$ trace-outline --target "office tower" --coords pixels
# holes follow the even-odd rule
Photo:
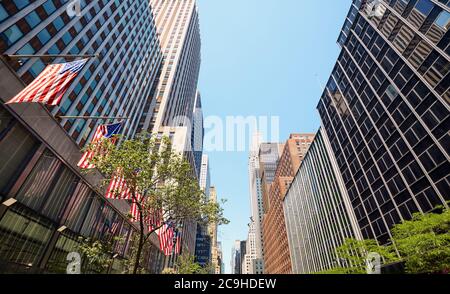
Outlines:
[[[242,267],[245,257],[246,253],[247,241],[245,240],[240,242],[240,264],[239,266],[240,270],[240,274],[243,274],[243,267]]]
[[[212,239],[207,225],[197,224],[197,230],[195,256],[196,260],[200,265],[205,266],[211,264],[212,250]],[[209,162],[208,155],[205,154],[202,156],[199,183],[200,187],[205,194],[205,196],[208,200],[210,197],[210,177]]]
[[[336,253],[336,248],[343,244],[346,238],[354,238],[361,239],[361,234],[358,225],[335,160],[331,152],[329,143],[322,128],[317,134],[302,163],[284,199],[283,204],[293,274],[310,274],[328,270],[334,267],[340,266],[345,267],[341,262]]]
[[[201,59],[200,52],[201,44],[198,13],[195,0],[149,0],[155,16],[155,21],[163,55],[162,67],[159,81],[154,93],[155,98],[145,111],[148,115],[142,122],[142,129],[155,132],[165,127],[187,127],[191,132],[195,101],[197,96],[197,85]]]
[[[200,51],[201,45],[198,13],[195,0],[150,0],[150,5],[153,9],[157,31],[160,42],[163,57],[158,81],[153,89],[152,100],[145,106],[144,111],[147,115],[140,121],[139,129],[171,138],[177,142],[173,150],[179,153],[190,163],[193,173],[197,177],[194,154],[192,147],[192,132],[196,138],[198,129],[193,127],[194,109],[197,92],[197,87],[200,65]],[[183,225],[183,253],[195,255],[195,246],[197,230],[197,223],[191,220],[186,220]],[[177,257],[173,256],[167,263],[167,267],[172,267]]]
[[[324,129],[328,137],[355,214],[364,238],[374,238],[384,245],[391,237],[390,230],[394,224],[410,219],[413,213],[420,212],[425,213],[440,205],[449,206],[445,203],[450,199],[449,154],[450,139],[449,130],[449,59],[449,7],[442,1],[419,0],[375,1],[354,1],[338,41],[342,49],[318,106]],[[374,2],[376,9],[368,9]]]
[[[261,176],[260,172],[259,163],[259,151],[260,145],[262,141],[262,133],[255,133],[253,136],[249,158],[249,179],[250,195],[251,213],[252,217],[255,222],[255,229],[257,237],[256,244],[256,253],[259,258],[263,258],[263,240],[262,231],[263,205],[263,197]]]
[[[241,274],[241,242],[240,240],[236,240],[233,247],[232,246],[231,265],[232,274]]]
[[[251,222],[248,224],[249,230],[247,239],[245,243],[246,247],[244,257],[242,261],[242,274],[263,274],[263,259],[257,256],[257,251],[256,244],[257,242],[256,225],[255,221],[251,218]]]
[[[209,156],[205,154],[202,157],[201,163],[200,176],[199,181],[200,187],[204,192],[206,197],[209,198],[211,195],[210,188],[211,190],[210,166],[209,168]]]
[[[263,225],[264,214],[268,207],[268,194],[272,183],[274,179],[278,161],[281,155],[284,145],[277,143],[260,143],[259,146],[257,160],[259,161],[254,164],[258,167],[257,174],[259,178],[256,183],[259,184],[259,189],[256,191],[260,190],[260,195],[257,196],[262,198],[258,202],[259,229],[255,223],[256,229],[255,227],[256,233],[261,237],[259,242],[261,245],[262,256],[258,255],[258,258],[264,259],[265,254],[264,250]],[[262,213],[261,210],[261,205],[262,207]]]
[[[209,234],[208,233],[207,227],[197,224],[196,240],[195,249],[195,262],[196,262],[203,267],[204,267],[208,266],[211,262],[211,238]]]
[[[223,258],[222,244],[221,242],[217,242],[217,262],[215,270],[215,274],[223,274],[224,269]]]
[[[219,252],[217,235],[218,231],[218,227],[216,223],[211,223],[213,224],[209,224],[208,230],[211,240],[211,264],[213,268],[214,273],[218,267],[220,268]],[[212,186],[211,188],[210,186],[210,200],[212,201],[217,202],[217,193],[216,188]]]
[[[198,178],[200,178],[200,174],[202,165],[203,145],[204,137],[204,124],[202,107],[201,98],[200,92],[197,92],[196,98],[194,103],[194,107],[192,123],[192,130],[191,141],[193,153],[196,172]]]
[[[291,134],[285,144],[277,165],[273,180],[270,186],[266,191],[267,193],[264,197],[264,207],[265,207],[263,220],[264,258],[265,273],[270,274],[288,274],[292,272],[290,256],[283,207],[283,200],[290,185],[310,145],[314,138],[314,134]]]
[[[97,121],[71,120],[59,120],[56,115],[89,115],[128,116],[123,134],[129,137],[135,133],[137,121],[144,115],[141,110],[146,102],[157,74],[162,57],[151,8],[145,1],[81,1],[81,16],[69,17],[66,12],[67,2],[38,0],[31,3],[27,1],[1,1],[0,6],[0,53],[5,54],[100,54],[99,58],[91,58],[70,87],[59,106],[50,108],[37,104],[1,105],[0,140],[0,219],[0,258],[3,272],[66,272],[67,254],[76,250],[79,235],[107,240],[115,236],[125,237],[125,245],[117,248],[118,257],[110,270],[114,272],[121,272],[119,259],[128,257],[129,243],[137,228],[128,219],[129,205],[125,200],[112,203],[104,199],[103,192],[93,188],[100,186],[101,176],[81,174],[76,166],[81,156],[80,148],[91,137]],[[40,58],[24,59],[20,62],[7,60],[2,58],[0,62],[0,73],[1,102],[7,101],[21,90],[42,71],[46,63],[58,62],[63,60],[45,60]],[[164,259],[158,247],[150,244],[145,250],[146,262],[142,264],[148,272],[157,273],[161,271]],[[92,272],[91,268],[85,267],[83,273]]]
[[[81,1],[81,15],[70,17],[66,11],[69,4],[62,1],[36,1],[32,3],[17,0],[0,3],[0,53],[5,54],[27,55],[48,54],[99,54],[99,58],[90,58],[63,98],[59,106],[50,107],[51,113],[79,146],[83,147],[92,137],[99,120],[78,120],[57,118],[62,115],[77,116],[94,116],[127,117],[123,133],[128,138],[136,133],[137,125],[143,116],[143,109],[157,76],[162,58],[162,54],[151,9],[147,3],[140,1],[117,2],[107,1]],[[8,62],[18,76],[28,85],[44,68],[47,63],[62,62],[61,58],[47,60],[42,58],[30,58]]]

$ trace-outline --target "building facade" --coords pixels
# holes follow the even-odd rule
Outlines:
[[[212,237],[209,229],[207,225],[197,224],[197,232],[196,243],[195,258],[198,263],[204,267],[211,264],[212,258]],[[204,154],[201,159],[201,163],[199,183],[200,187],[204,192],[207,199],[211,197],[210,193],[211,183],[209,165],[209,159],[208,155]]]
[[[149,0],[153,12],[162,54],[162,61],[157,81],[152,90],[152,99],[144,106],[144,115],[140,122],[138,129],[171,138],[177,138],[178,147],[173,150],[182,155],[190,164],[194,175],[197,176],[195,160],[192,140],[201,135],[196,132],[204,130],[193,127],[193,123],[196,111],[196,99],[200,104],[200,97],[197,91],[197,85],[200,67],[201,55],[200,51],[201,46],[198,10],[195,0]],[[182,234],[183,246],[182,253],[195,255],[197,224],[194,220],[186,220],[183,224],[183,230]],[[178,256],[174,255],[169,258],[166,267],[173,267]]]
[[[285,143],[274,174],[273,181],[266,191],[264,198],[264,215],[262,228],[264,241],[264,261],[265,273],[270,274],[291,274],[292,270],[287,233],[283,208],[283,200],[290,185],[295,176],[310,145],[314,138],[314,134],[291,134],[289,139]]]
[[[221,262],[218,241],[218,236],[217,238],[218,231],[218,227],[216,223],[212,223],[208,225],[208,230],[211,240],[211,265],[214,272],[215,273],[217,273],[217,269],[219,268],[219,274],[220,272]],[[217,202],[217,192],[215,187],[211,185],[210,190],[210,200],[214,202]]]
[[[109,201],[103,198],[104,191],[99,190],[101,175],[82,175],[76,165],[81,156],[80,150],[92,137],[98,121],[60,119],[61,115],[82,116],[125,116],[129,118],[125,123],[123,133],[127,139],[135,135],[139,121],[144,115],[142,110],[156,81],[162,58],[162,54],[151,7],[146,3],[139,1],[80,1],[80,14],[72,17],[67,13],[68,1],[17,1],[0,2],[0,53],[9,55],[60,54],[99,54],[99,58],[90,58],[69,89],[58,106],[44,108],[40,105],[3,105],[42,71],[47,63],[63,62],[60,58],[55,59],[31,58],[19,60],[2,59],[1,64],[2,113],[0,143],[2,147],[1,172],[2,184],[0,195],[2,201],[0,217],[2,255],[0,259],[6,271],[33,272],[64,272],[68,252],[75,250],[79,236],[105,239],[121,235],[130,243],[135,228],[127,219],[129,204],[125,201]],[[152,245],[147,248],[148,262],[144,265],[147,271],[156,273],[161,271],[164,259],[157,247]],[[119,258],[126,258],[128,246],[118,246]],[[115,270],[120,271],[120,263],[115,263]],[[94,271],[86,267],[85,272]]]
[[[330,146],[323,130],[319,130],[300,167],[283,201],[283,205],[293,274],[310,274],[325,271],[338,266],[346,267],[341,262],[336,253],[336,249],[348,238],[361,239],[361,233],[347,194],[335,160],[330,150]]]
[[[241,274],[242,270],[241,269],[242,265],[241,258],[241,242],[240,240],[236,240],[233,247],[232,246],[231,263],[231,268],[232,274]]]
[[[450,140],[449,130],[450,58],[448,51],[450,47],[449,28],[450,17],[448,1],[412,0],[383,1],[376,2],[375,14],[371,1],[354,1],[338,41],[342,49],[318,106],[324,129],[328,138],[363,237],[376,239],[382,244],[388,243],[391,236],[390,230],[394,224],[410,219],[413,213],[431,211],[435,206],[442,205],[449,207],[446,203],[450,198],[449,152]]]
[[[68,89],[59,106],[49,107],[51,113],[81,148],[91,140],[99,120],[86,120],[62,119],[58,116],[93,116],[128,117],[122,133],[128,138],[135,134],[140,120],[146,117],[142,110],[149,101],[150,93],[155,83],[162,60],[162,52],[155,25],[152,8],[147,3],[140,1],[117,2],[113,1],[80,1],[80,16],[70,17],[67,12],[69,1],[38,0],[34,2],[15,0],[0,3],[0,53],[5,54],[29,55],[40,54],[99,54],[99,58],[90,58],[87,63]],[[64,61],[60,58],[49,60],[41,58],[31,58],[7,62],[27,85],[45,68],[46,64]]]
[[[256,254],[259,258],[263,258],[263,246],[262,225],[262,221],[264,212],[263,205],[263,199],[262,182],[259,164],[260,161],[259,156],[259,151],[260,145],[262,141],[262,134],[258,132],[253,135],[250,153],[248,166],[249,170],[249,185],[250,193],[251,215],[255,223],[255,229],[257,237],[256,244]]]
[[[194,108],[192,122],[192,130],[191,141],[193,153],[196,172],[198,178],[200,179],[200,175],[202,166],[203,144],[204,140],[204,123],[202,107],[201,98],[200,92],[197,92],[196,98],[194,104]]]

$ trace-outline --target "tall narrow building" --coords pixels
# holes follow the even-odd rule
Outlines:
[[[335,160],[331,152],[329,142],[322,128],[317,134],[289,188],[283,201],[283,206],[293,274],[311,274],[326,271],[337,266],[345,267],[337,254],[336,249],[344,243],[345,239],[350,238],[362,239],[361,233],[352,208]]]
[[[447,1],[422,0],[372,1],[354,0],[338,42],[343,47],[318,105],[319,112],[353,209],[364,238],[373,238],[385,245],[392,236],[390,230],[394,224],[411,219],[413,213],[427,213],[437,206],[449,207],[446,202],[450,200],[450,137],[449,133],[450,87],[450,40],[449,36],[450,10]]]
[[[211,265],[215,274],[217,272],[218,267],[220,272],[221,263],[218,241],[218,227],[216,223],[211,223],[208,228],[209,234],[211,238]],[[211,187],[210,190],[210,200],[214,202],[217,202],[217,192],[215,187]]]
[[[193,116],[192,120],[191,143],[191,147],[193,152],[194,162],[197,176],[200,180],[200,174],[202,166],[203,145],[204,141],[204,121],[202,107],[201,97],[200,92],[197,92],[196,98],[194,104]]]
[[[171,138],[174,151],[179,153],[190,163],[194,176],[198,175],[196,168],[192,139],[203,135],[196,132],[202,130],[193,126],[196,110],[196,97],[199,104],[201,99],[197,91],[197,85],[199,74],[201,58],[201,45],[198,10],[195,0],[150,0],[150,5],[153,10],[157,32],[162,52],[162,64],[160,68],[159,79],[153,89],[151,98],[143,110],[146,114],[140,122],[139,129],[150,132],[159,136],[165,136]],[[197,225],[195,221],[186,220],[183,225],[182,239],[183,243],[183,253],[195,255],[195,247],[197,232]],[[167,264],[168,267],[172,267],[177,257],[173,255]]]
[[[0,53],[9,55],[82,54],[99,54],[98,58],[90,58],[62,99],[60,106],[46,107],[36,103],[8,105],[3,104],[19,92],[43,71],[45,64],[64,61],[60,59],[26,58],[19,61],[1,58],[0,63],[0,202],[0,260],[2,271],[19,272],[65,273],[68,253],[76,250],[79,236],[107,240],[120,235],[128,245],[137,227],[128,220],[129,204],[125,200],[107,201],[99,189],[102,176],[82,174],[77,166],[81,155],[80,148],[91,139],[99,121],[60,119],[60,115],[83,116],[128,116],[122,133],[128,138],[136,133],[138,122],[146,115],[142,110],[149,100],[162,60],[162,53],[152,10],[147,1],[80,1],[80,15],[70,16],[66,13],[70,1],[0,1]],[[148,272],[157,273],[162,270],[164,258],[157,245],[150,245],[145,250],[146,261],[143,265]],[[118,258],[109,271],[117,272],[122,270],[118,260],[129,256],[129,246],[119,246],[116,251]],[[85,273],[93,271],[88,266],[81,270]]]
[[[278,161],[272,183],[268,186],[264,196],[264,213],[262,231],[263,229],[264,247],[264,269],[266,274],[288,274],[292,273],[292,269],[283,208],[283,201],[287,191],[294,178],[309,147],[314,138],[314,134],[291,134],[289,139],[286,142],[280,157]]]
[[[195,259],[201,266],[205,267],[211,264],[212,258],[212,237],[209,230],[208,226],[201,224],[197,224],[197,230],[195,250]],[[211,186],[210,181],[210,177],[209,160],[208,155],[204,154],[202,157],[201,163],[199,185],[205,195],[206,199],[210,199],[211,195],[210,192]]]
[[[255,247],[256,245],[256,254],[257,258],[263,259],[263,242],[262,229],[263,207],[263,202],[262,183],[259,162],[259,151],[260,145],[262,141],[262,134],[256,132],[253,136],[249,158],[248,169],[249,167],[249,183],[250,195],[251,213],[252,217],[255,222],[255,229],[257,237]]]

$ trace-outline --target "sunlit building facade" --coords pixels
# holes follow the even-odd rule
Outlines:
[[[450,87],[450,40],[449,36],[450,13],[448,1],[416,0],[383,1],[354,1],[338,41],[342,49],[318,106],[324,129],[328,138],[363,237],[375,239],[382,244],[388,243],[392,236],[390,230],[394,224],[411,219],[412,214],[419,212],[426,213],[441,205],[448,207],[446,201],[450,200],[450,150],[449,119]]]

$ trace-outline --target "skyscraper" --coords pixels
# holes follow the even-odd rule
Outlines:
[[[249,229],[247,239],[245,243],[246,246],[244,258],[241,260],[242,264],[242,274],[263,274],[263,260],[257,256],[256,243],[257,238],[256,231],[255,221],[251,218],[248,225]]]
[[[231,265],[232,274],[241,274],[242,272],[241,268],[242,264],[241,259],[241,242],[240,240],[236,240],[233,247],[232,246]]]
[[[128,219],[129,205],[126,201],[106,201],[102,191],[97,189],[102,179],[101,175],[85,175],[76,167],[81,155],[80,149],[92,136],[97,121],[59,119],[58,115],[81,115],[128,116],[123,132],[126,137],[133,136],[137,127],[137,123],[144,115],[142,110],[155,83],[162,56],[151,7],[144,1],[81,1],[80,16],[70,17],[67,12],[68,1],[37,0],[31,3],[27,1],[1,1],[0,6],[0,53],[5,54],[99,54],[99,58],[91,58],[70,87],[59,106],[48,108],[38,104],[1,105],[0,140],[0,235],[2,271],[19,272],[66,272],[66,255],[76,249],[79,236],[108,240],[116,236],[124,237],[125,246],[116,247],[118,258],[128,258],[129,245],[136,228]],[[33,58],[18,61],[2,59],[0,65],[1,102],[5,102],[19,92],[41,72],[47,63],[62,61]],[[157,273],[161,271],[164,259],[158,247],[150,244],[145,250],[146,262],[142,264],[149,272]],[[116,261],[110,270],[118,273],[122,270]],[[94,270],[87,266],[82,272],[90,272]]]
[[[260,170],[259,163],[259,151],[260,145],[262,141],[262,135],[259,133],[255,133],[253,136],[248,165],[249,169],[249,181],[250,193],[251,215],[255,222],[255,229],[257,238],[256,241],[256,254],[259,258],[263,258],[263,242],[262,229],[263,207],[263,200],[262,183]]]
[[[144,108],[145,117],[140,122],[139,129],[171,138],[173,143],[173,150],[183,156],[190,164],[194,175],[198,175],[196,169],[192,138],[199,136],[196,132],[201,130],[193,126],[194,114],[196,110],[196,97],[199,103],[200,96],[197,96],[197,85],[200,67],[201,55],[200,51],[201,46],[198,11],[195,0],[150,0],[150,5],[153,9],[157,31],[162,51],[162,64],[160,68],[159,79],[152,90],[152,98]],[[186,220],[183,225],[183,253],[195,255],[195,247],[197,231],[196,221]],[[167,265],[172,267],[177,256],[173,256]]]
[[[201,59],[200,52],[201,44],[198,13],[195,0],[149,0],[154,12],[157,31],[162,49],[163,59],[159,81],[154,93],[156,99],[146,107],[145,112],[149,114],[141,123],[141,129],[156,132],[165,127],[188,127],[190,135],[194,113],[194,107],[197,94],[197,85]]]
[[[287,236],[289,241],[290,256],[293,274],[310,274],[328,270],[338,266],[344,267],[335,250],[348,238],[361,239],[361,234],[356,219],[334,158],[332,154],[325,134],[321,128],[317,134],[289,188],[283,201],[284,215],[286,223]]]
[[[219,254],[218,240],[217,235],[218,231],[218,227],[216,223],[211,223],[208,228],[209,234],[211,238],[211,264],[215,272],[217,272],[217,268],[221,269],[220,268],[220,264],[221,262]],[[214,202],[217,202],[217,192],[215,187],[211,187],[210,190],[210,200]]]
[[[201,224],[197,224],[197,230],[195,256],[196,260],[200,265],[205,266],[211,264],[212,258],[212,250],[213,242],[208,226]],[[209,164],[209,157],[205,153],[202,157],[200,168],[200,173],[199,184],[204,193],[206,198],[210,200],[211,194],[210,192],[211,190]]]
[[[62,119],[57,116],[66,115],[75,116],[84,115],[89,116],[128,117],[125,123],[123,134],[128,138],[136,133],[139,121],[145,117],[142,110],[149,99],[149,95],[157,77],[162,58],[162,53],[157,34],[153,16],[153,10],[147,2],[137,1],[118,2],[108,1],[80,1],[80,16],[70,17],[67,12],[68,1],[36,1],[32,3],[17,0],[0,2],[0,53],[7,54],[31,55],[38,54],[99,54],[99,58],[90,58],[62,99],[60,105],[49,108],[53,115],[77,144],[82,147],[89,142],[95,131],[98,121],[87,120]],[[48,62],[59,62],[63,59],[48,60],[41,58],[31,58],[18,61],[8,61],[16,74],[28,85],[44,68]]]
[[[193,153],[196,172],[199,179],[200,175],[202,163],[203,148],[204,134],[204,124],[202,107],[201,98],[200,92],[197,92],[196,99],[195,99],[193,115],[192,124],[191,142],[192,146]]]
[[[377,2],[354,0],[338,42],[342,49],[319,103],[318,108],[330,144],[364,238],[374,238],[384,245],[392,237],[390,230],[394,224],[410,219],[413,213],[431,211],[435,206],[444,205],[450,199],[449,152],[450,141],[449,128],[450,67],[448,50],[450,40],[448,31],[450,19],[449,6],[442,1],[416,0],[381,1]]]
[[[283,208],[283,200],[290,185],[311,143],[314,138],[314,134],[291,134],[289,138],[284,145],[282,153],[278,161],[272,183],[268,185],[264,197],[264,208],[265,206],[263,221],[264,255],[264,269],[266,274],[288,274],[292,272],[291,262]]]

